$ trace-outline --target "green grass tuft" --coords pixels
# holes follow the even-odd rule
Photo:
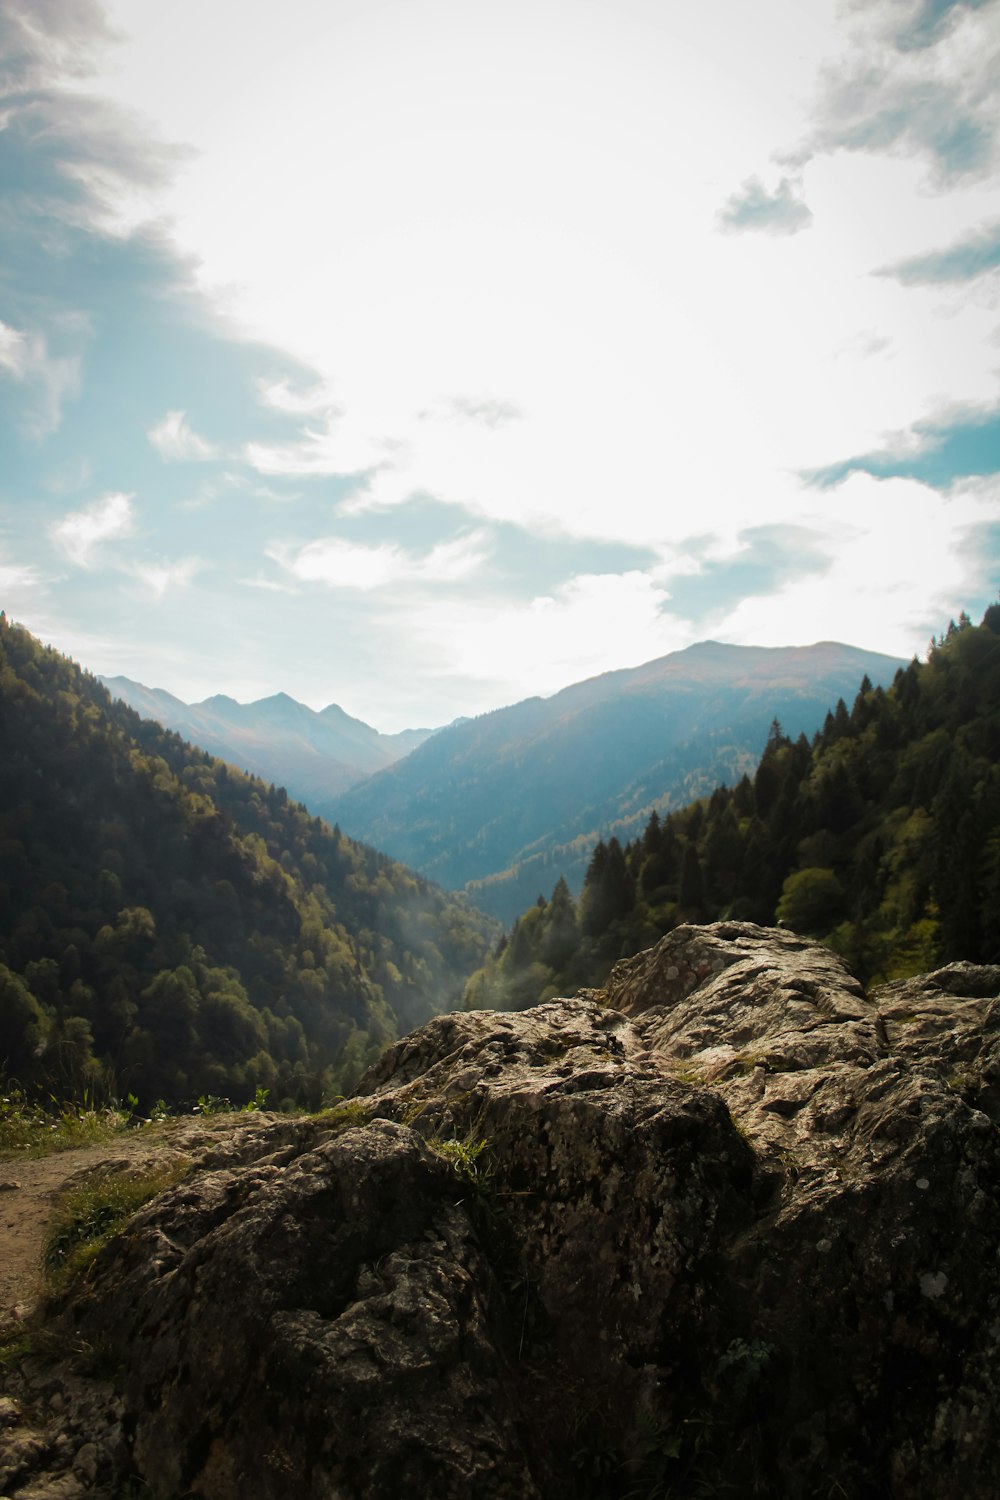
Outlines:
[[[338,1133],[349,1128],[367,1125],[371,1119],[370,1105],[366,1101],[355,1099],[344,1099],[318,1112],[312,1117],[317,1124],[336,1130]]]
[[[180,1159],[142,1171],[117,1173],[90,1182],[63,1198],[51,1220],[42,1259],[44,1276],[50,1294],[59,1293],[85,1273],[103,1246],[140,1207],[181,1180],[190,1168],[190,1161]]]
[[[493,1164],[479,1160],[488,1144],[486,1139],[476,1140],[469,1137],[463,1139],[426,1138],[426,1143],[434,1152],[448,1161],[459,1178],[480,1193],[489,1192],[493,1173]]]

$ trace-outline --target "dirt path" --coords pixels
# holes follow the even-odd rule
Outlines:
[[[235,1141],[252,1142],[253,1138],[274,1129],[277,1117],[269,1114],[239,1112],[211,1117],[177,1117],[140,1129],[123,1131],[102,1142],[36,1158],[0,1159],[0,1332],[29,1311],[39,1296],[41,1256],[47,1227],[59,1194],[90,1170],[105,1165],[111,1168],[144,1166],[175,1157],[198,1158],[214,1149],[231,1155]]]
[[[113,1157],[122,1155],[128,1149],[123,1140],[73,1149],[38,1158],[0,1161],[0,1330],[29,1309],[38,1297],[41,1254],[46,1230],[56,1199],[77,1175]]]

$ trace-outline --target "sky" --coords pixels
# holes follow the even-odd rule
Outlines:
[[[192,702],[222,691],[245,702],[281,690],[318,709],[333,701],[384,731],[441,724],[710,639],[773,646],[832,639],[910,657],[964,608],[977,620],[998,594],[1000,548],[1000,0],[428,0],[0,0],[0,607],[93,672],[126,675]]]

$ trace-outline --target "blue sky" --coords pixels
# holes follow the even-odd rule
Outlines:
[[[95,672],[126,674],[191,701],[221,691],[245,700],[282,689],[318,708],[333,700],[385,731],[480,711],[709,638],[775,646],[831,638],[910,655],[963,608],[975,615],[997,596],[1000,535],[1000,4],[942,0],[676,5],[667,0],[370,0],[210,0],[0,0],[0,605]]]

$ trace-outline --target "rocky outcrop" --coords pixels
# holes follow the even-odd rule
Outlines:
[[[217,1140],[182,1183],[140,1211],[48,1318],[62,1346],[99,1352],[103,1384],[35,1354],[20,1361],[17,1399],[44,1433],[52,1430],[51,1394],[67,1409],[104,1390],[111,1415],[90,1440],[91,1493],[111,1493],[131,1475],[157,1500],[200,1494],[210,1500],[586,1497],[698,1495],[985,1497],[996,1493],[1000,1388],[1000,970],[957,965],[865,995],[835,955],[791,934],[727,923],[676,930],[650,951],[617,965],[605,990],[520,1012],[443,1015],[389,1050],[346,1105],[312,1120],[261,1122],[227,1149]],[[30,1464],[6,1491],[28,1500]]]

